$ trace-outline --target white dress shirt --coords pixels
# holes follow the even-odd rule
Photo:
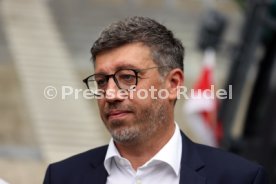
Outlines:
[[[179,184],[180,176],[180,164],[181,160],[182,148],[182,140],[179,127],[175,122],[175,130],[173,135],[168,142],[158,153],[142,166],[138,167],[136,172],[132,167],[131,163],[120,155],[112,139],[109,144],[104,163],[105,168],[107,171],[109,176],[107,178],[107,184]]]

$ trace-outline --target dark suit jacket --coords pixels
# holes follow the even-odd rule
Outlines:
[[[224,151],[191,142],[182,132],[182,143],[183,145],[182,150],[181,169],[180,184],[267,184],[267,178],[262,167],[256,164],[250,162],[240,157]],[[103,164],[108,146],[103,146],[80,154],[59,162],[49,165],[44,180],[44,184],[105,184],[108,175]]]

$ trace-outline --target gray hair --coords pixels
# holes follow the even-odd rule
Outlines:
[[[91,49],[92,58],[94,63],[97,55],[105,51],[112,49],[117,48],[126,44],[139,42],[149,47],[150,48],[153,61],[155,62],[157,66],[169,66],[164,69],[166,70],[161,69],[158,71],[162,74],[175,68],[179,68],[183,71],[184,48],[180,40],[174,37],[173,33],[169,30],[163,25],[154,20],[147,17],[141,17],[135,16],[116,22],[112,24],[102,31],[100,37],[96,40]]]

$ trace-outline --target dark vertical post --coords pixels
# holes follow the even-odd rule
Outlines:
[[[240,43],[234,56],[232,60],[233,62],[230,70],[229,77],[227,81],[225,89],[227,89],[229,85],[232,85],[233,99],[226,99],[221,102],[221,109],[219,113],[219,120],[221,120],[223,124],[225,132],[224,146],[229,147],[231,143],[231,131],[235,116],[236,116],[238,107],[240,103],[241,96],[248,72],[250,68],[255,62],[255,55],[257,47],[260,42],[261,33],[262,29],[262,18],[266,10],[266,6],[264,6],[264,0],[250,0],[248,3],[248,8],[246,14],[246,18],[240,40]]]

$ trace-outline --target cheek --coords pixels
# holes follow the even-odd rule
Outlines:
[[[132,98],[130,95],[129,104],[131,104],[131,105],[136,107],[138,111],[142,111],[140,110],[151,107],[154,102],[152,101],[155,101],[154,96],[155,95],[151,95],[151,93],[147,90],[138,90],[132,94]]]
[[[98,100],[98,108],[99,114],[101,118],[104,123],[107,121],[104,111],[105,107],[103,100]]]
[[[103,99],[98,99],[97,101],[98,107],[100,111],[100,113],[102,113],[104,108],[104,105],[105,103]]]
[[[150,95],[148,90],[139,88],[139,89],[134,90],[136,91],[131,91],[129,94],[129,102],[132,104],[137,106],[138,108],[141,104],[145,104],[150,98]]]
[[[155,83],[146,84],[137,88],[136,89],[129,97],[138,103],[143,103],[141,104],[150,103],[158,99],[158,91],[163,88],[157,80]],[[163,94],[162,92],[162,96],[164,96]]]

